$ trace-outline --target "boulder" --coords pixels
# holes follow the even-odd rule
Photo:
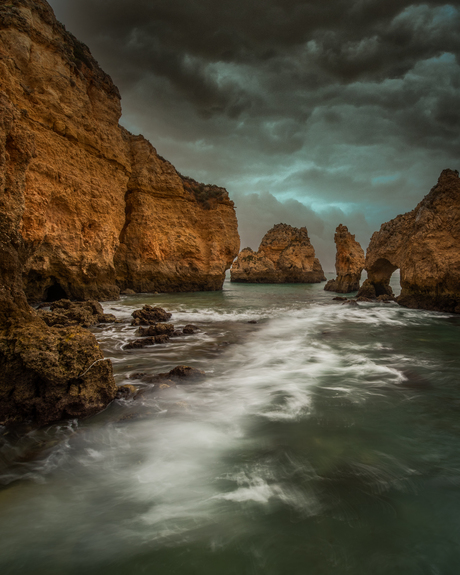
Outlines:
[[[166,335],[170,336],[174,334],[175,330],[173,324],[165,323],[157,323],[146,327],[139,327],[136,333],[141,337],[162,335]]]
[[[184,326],[183,331],[182,329],[183,334],[188,335],[193,334],[200,329],[196,326],[192,324],[187,324],[189,325]]]
[[[123,347],[127,350],[132,349],[140,349],[145,347],[154,345],[167,343],[169,341],[169,337],[166,333],[162,335],[157,335],[134,340],[128,343]]]
[[[167,312],[161,307],[153,307],[146,304],[143,308],[139,310],[135,310],[132,314],[133,319],[131,325],[139,326],[142,325],[153,325],[159,322],[167,322],[171,318],[172,314]]]

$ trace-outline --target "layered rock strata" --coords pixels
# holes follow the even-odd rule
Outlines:
[[[54,301],[62,298],[107,300],[117,298],[121,290],[177,291],[221,288],[226,270],[238,252],[239,242],[234,206],[224,189],[203,185],[181,176],[143,137],[132,135],[117,124],[121,114],[120,95],[109,76],[101,70],[87,48],[57,23],[52,10],[45,0],[13,0],[0,4],[0,424],[29,421],[43,425],[63,418],[87,416],[104,408],[117,394],[110,360],[105,359],[93,335],[78,325],[76,310],[55,310],[45,319],[28,306],[28,301]]]
[[[19,224],[25,256],[23,271],[24,288],[29,301],[54,300],[59,298],[108,300],[117,298],[120,290],[161,291],[215,290],[221,288],[225,272],[238,252],[239,242],[234,206],[224,189],[201,184],[182,176],[141,136],[134,136],[117,124],[121,115],[120,96],[110,77],[102,71],[88,49],[58,23],[48,3],[43,0],[13,0],[0,7],[0,91],[17,113],[17,124],[34,141],[35,151],[27,167],[24,186],[24,207]]]
[[[394,270],[400,269],[401,294],[397,299],[399,304],[407,307],[460,313],[460,181],[458,172],[446,168],[441,174],[437,183],[415,209],[382,225],[379,232],[374,233],[367,251],[365,267],[369,277],[363,284],[358,295],[373,298],[383,295],[394,296],[389,281]]]
[[[362,272],[365,264],[365,254],[359,243],[355,240],[355,236],[351,234],[346,226],[340,224],[336,229],[334,239],[336,246],[336,262],[335,264],[337,277],[333,280],[329,280],[323,289],[340,293],[349,293],[358,290]]]
[[[277,224],[265,234],[257,252],[249,248],[242,250],[233,264],[231,270],[231,282],[258,283],[317,283],[326,280],[319,260],[315,256],[315,251],[309,240],[307,229],[303,227],[299,229],[285,224]]]
[[[25,201],[24,192],[28,168],[35,152],[34,136],[21,125],[21,114],[4,94],[0,92],[0,424],[21,423],[27,421],[44,424],[61,419],[86,416],[103,409],[117,394],[110,360],[104,359],[94,336],[79,326],[57,328],[48,326],[28,304],[22,288],[22,272],[27,253],[20,231]]]

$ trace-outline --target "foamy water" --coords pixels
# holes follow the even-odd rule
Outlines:
[[[454,534],[459,510],[460,460],[457,454],[458,368],[458,317],[401,308],[395,304],[340,305],[320,286],[241,286],[227,283],[223,293],[136,296],[105,304],[105,309],[125,322],[93,330],[114,364],[117,382],[143,385],[146,392],[138,399],[115,401],[105,412],[87,420],[30,432],[23,438],[3,436],[0,502],[0,564],[3,573],[283,573],[450,573],[460,556]],[[129,325],[130,314],[145,303],[158,304],[174,314],[171,320],[178,328],[192,322],[200,328],[198,333],[140,350],[124,350],[136,329]],[[159,373],[182,363],[204,369],[208,376],[202,384],[186,385],[149,395],[147,385],[129,378],[135,372]]]

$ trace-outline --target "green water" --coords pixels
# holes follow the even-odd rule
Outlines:
[[[116,401],[103,413],[82,422],[53,426],[18,437],[3,430],[0,458],[0,572],[4,574],[224,574],[374,575],[457,574],[460,562],[460,352],[460,317],[401,308],[395,304],[340,305],[319,285],[256,286],[226,283],[223,292],[167,295],[139,295],[105,305],[106,310],[128,320],[130,313],[144,303],[157,303],[172,312],[176,326],[194,323],[201,331],[163,346],[127,351],[122,347],[134,334],[128,322],[94,330],[107,356],[112,358],[118,383],[135,382],[128,376],[138,370],[154,374],[183,363],[204,369],[209,375],[204,383],[168,390],[157,396],[146,392],[140,400]]]

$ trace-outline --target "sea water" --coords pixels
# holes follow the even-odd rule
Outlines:
[[[101,414],[79,422],[72,421],[18,434],[0,428],[0,573],[7,574],[67,575],[208,574],[326,575],[457,574],[460,568],[460,316],[403,308],[394,303],[361,303],[356,307],[331,300],[335,295],[323,290],[324,284],[248,285],[225,282],[223,292],[183,294],[135,295],[103,306],[124,322],[93,329],[107,357],[112,358],[117,384],[134,383],[146,391],[136,399],[116,400]],[[124,350],[125,344],[135,336],[129,315],[145,303],[162,306],[173,314],[171,321],[177,328],[193,322],[199,332],[140,350]],[[130,377],[137,372],[152,374],[168,371],[177,365],[189,365],[206,371],[206,381],[150,393],[148,385]]]

